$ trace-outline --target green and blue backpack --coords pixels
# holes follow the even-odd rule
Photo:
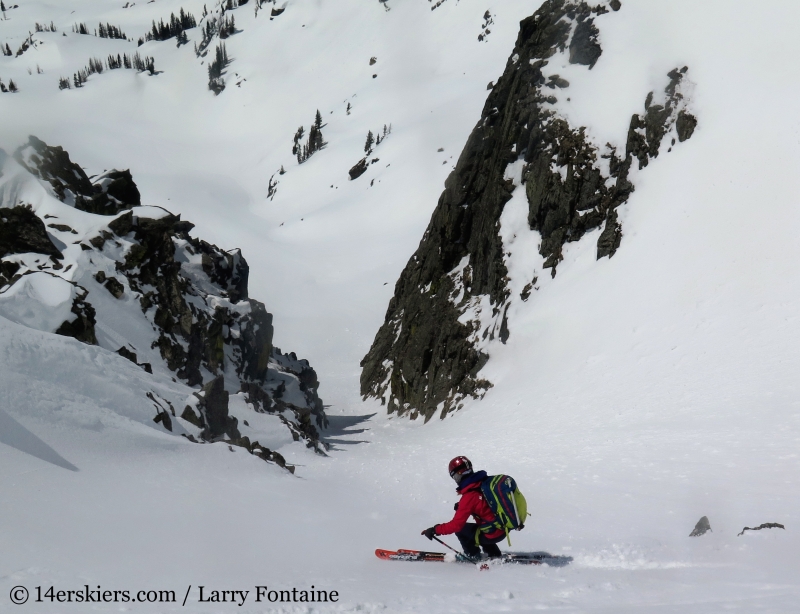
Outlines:
[[[520,530],[524,528],[524,522],[529,515],[527,511],[527,503],[525,498],[518,488],[514,479],[506,475],[487,476],[481,484],[481,493],[492,511],[496,517],[495,521],[480,527],[476,535],[476,543],[478,542],[480,534],[490,532],[498,528],[505,530],[506,536],[510,546],[509,530]]]

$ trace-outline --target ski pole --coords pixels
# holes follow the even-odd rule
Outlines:
[[[449,549],[462,556],[467,560],[476,564],[478,561],[462,552],[458,551],[447,544],[434,535],[433,538],[435,540]]]

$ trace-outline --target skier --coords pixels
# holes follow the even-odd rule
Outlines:
[[[488,477],[485,471],[474,472],[471,461],[463,456],[459,456],[450,461],[448,469],[451,476],[457,484],[457,493],[461,495],[461,499],[455,506],[456,513],[451,521],[443,524],[438,524],[425,530],[421,534],[432,540],[434,535],[448,535],[454,533],[459,540],[466,555],[472,557],[480,555],[480,545],[490,558],[501,557],[501,552],[497,543],[506,537],[506,531],[497,523],[497,519],[481,493],[481,482]],[[472,515],[478,523],[467,522]]]

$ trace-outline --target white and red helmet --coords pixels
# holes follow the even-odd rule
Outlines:
[[[466,456],[458,456],[451,460],[448,466],[448,470],[451,477],[459,484],[464,477],[472,473],[473,469],[471,461]]]

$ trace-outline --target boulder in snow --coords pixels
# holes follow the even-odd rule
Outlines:
[[[700,536],[704,535],[706,532],[711,531],[709,520],[707,516],[703,516],[696,524],[689,536],[693,537]]]

